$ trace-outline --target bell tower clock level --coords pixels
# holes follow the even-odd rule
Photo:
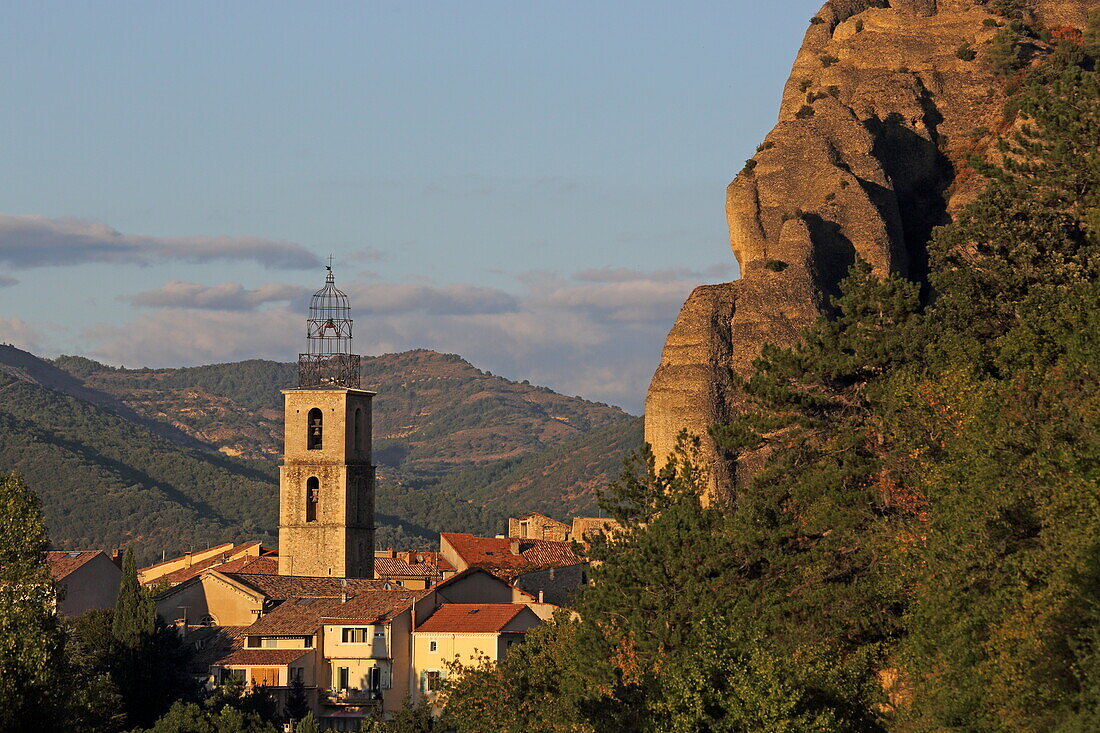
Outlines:
[[[372,464],[372,392],[360,389],[360,356],[350,353],[352,319],[346,296],[336,288],[330,266],[324,288],[313,295],[308,322],[309,353],[299,355],[298,388],[284,391],[284,451],[280,474],[279,574],[296,576],[373,578],[374,548],[374,502],[375,468]]]

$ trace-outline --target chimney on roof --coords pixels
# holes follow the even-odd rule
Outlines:
[[[387,552],[387,557],[393,559],[397,559],[397,553],[394,547],[390,547]]]
[[[192,553],[189,549],[184,555],[185,567],[191,567],[192,563]]]
[[[540,589],[538,593],[538,603],[544,603],[544,590]]]
[[[109,556],[111,561],[117,566],[121,568],[123,561],[123,555],[120,549],[112,549]]]

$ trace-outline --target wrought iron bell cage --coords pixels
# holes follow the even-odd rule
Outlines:
[[[331,264],[327,268],[326,285],[312,296],[307,328],[308,353],[299,354],[298,367],[298,388],[360,388],[360,355],[351,353],[352,325],[350,306],[346,294],[335,286]]]

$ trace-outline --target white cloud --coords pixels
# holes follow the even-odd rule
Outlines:
[[[548,273],[524,273],[519,279],[522,285],[518,293],[467,284],[437,285],[356,282],[346,285],[355,320],[355,348],[365,354],[378,354],[422,347],[459,354],[478,366],[514,379],[527,379],[565,393],[619,405],[632,412],[640,412],[648,382],[659,360],[664,340],[684,300],[699,280],[668,275],[669,271],[615,271],[609,276],[566,278]],[[130,297],[133,302],[158,308],[124,325],[100,325],[86,336],[96,347],[92,356],[117,364],[160,366],[190,365],[258,357],[289,361],[304,347],[304,289],[276,282],[250,290],[235,282],[210,287],[174,281],[158,289]]]
[[[43,339],[42,329],[33,326],[20,318],[6,317],[0,317],[0,344],[12,345],[18,348],[40,355],[46,349]]]
[[[4,275],[0,275],[0,287],[8,287],[13,286],[19,283],[17,279]]]
[[[254,237],[206,236],[176,237],[157,237],[122,233],[103,223],[78,219],[53,219],[35,215],[0,214],[0,262],[18,268],[73,265],[94,262],[128,263],[142,265],[166,261],[201,262],[220,261],[251,261],[270,269],[299,269],[319,266],[322,260],[297,243]]]
[[[160,308],[184,308],[195,309],[251,311],[267,303],[291,301],[308,295],[310,291],[303,287],[280,283],[270,283],[248,290],[238,283],[225,283],[213,286],[208,286],[176,280],[172,280],[159,288],[119,298],[138,306]]]

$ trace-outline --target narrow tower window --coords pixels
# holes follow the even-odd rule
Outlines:
[[[359,452],[363,447],[362,438],[362,411],[360,408],[356,408],[354,418],[354,449]]]
[[[319,501],[319,479],[316,477],[309,477],[306,483],[306,521],[311,522],[316,521]]]
[[[308,413],[307,420],[308,424],[307,429],[307,449],[312,450],[320,450],[322,447],[323,417],[322,412],[319,408],[313,408]]]

